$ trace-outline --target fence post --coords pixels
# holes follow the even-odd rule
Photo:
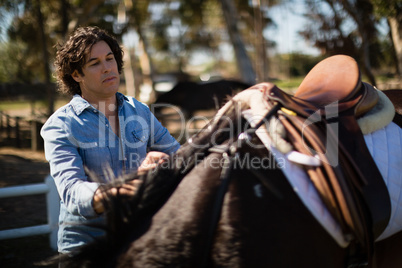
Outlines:
[[[36,120],[31,120],[31,149],[34,151],[38,151],[43,149],[43,140],[40,135],[40,131],[43,124],[40,122]]]
[[[8,115],[6,115],[6,121],[7,135],[7,139],[10,140],[11,138],[11,129],[10,120],[10,116]]]
[[[4,112],[0,111],[0,131],[4,130],[3,129],[3,113]]]
[[[19,148],[21,147],[20,132],[19,123],[20,117],[15,117],[15,127],[16,143],[16,147]]]
[[[57,189],[54,182],[53,178],[49,175],[45,178],[45,183],[49,188],[49,190],[46,195],[48,223],[51,229],[51,232],[49,237],[50,241],[50,245],[52,249],[57,250],[57,240],[58,226],[58,222],[60,207],[60,201]]]

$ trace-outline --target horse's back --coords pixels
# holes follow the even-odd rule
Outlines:
[[[397,113],[402,115],[402,89],[392,89],[388,90],[384,90],[383,93],[390,99],[394,106]]]
[[[402,267],[402,258],[401,254],[402,246],[402,231],[384,240],[375,243],[374,255],[373,268],[397,268]]]
[[[232,173],[232,180],[226,200],[214,248],[214,256],[217,266],[230,267],[344,267],[346,260],[346,251],[337,244],[301,202],[293,187],[288,182],[280,169],[262,168],[256,170],[254,166],[252,171],[248,169],[240,169]],[[226,260],[222,257],[233,253],[233,241],[236,241],[236,253],[241,261],[225,265],[230,260]],[[274,194],[256,178],[255,172],[259,172],[265,177],[271,188],[279,190],[279,195]],[[228,230],[232,230],[233,236],[227,238]],[[232,261],[237,260],[233,257]]]

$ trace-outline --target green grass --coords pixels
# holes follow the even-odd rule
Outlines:
[[[295,77],[293,78],[282,80],[273,81],[274,84],[281,89],[287,91],[289,91],[297,89],[304,78],[305,77]]]
[[[304,76],[300,77],[293,77],[288,79],[272,81],[276,86],[285,91],[293,91],[297,89],[303,80],[304,78]],[[386,82],[393,79],[386,76],[384,76],[378,75],[377,77],[376,75],[376,80],[377,84]],[[368,80],[364,75],[362,78],[362,81],[367,82],[368,82]]]
[[[47,102],[43,100],[38,100],[33,103],[31,101],[25,100],[19,100],[15,101],[0,101],[0,110],[3,111],[9,111],[22,109],[31,108],[31,105],[34,104],[34,108],[37,109],[47,109]],[[65,100],[57,100],[55,103],[55,107],[57,108],[67,103],[67,101]]]
[[[0,104],[0,110],[15,110],[27,108],[31,106],[32,104],[33,103],[28,101],[22,100],[24,101],[1,101]],[[41,101],[35,101],[34,104],[36,108],[43,107],[45,107],[45,103]]]

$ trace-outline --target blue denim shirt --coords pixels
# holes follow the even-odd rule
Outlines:
[[[174,152],[181,146],[177,142],[153,115],[147,106],[131,97],[127,97],[120,93],[116,93],[120,128],[120,138],[116,135],[109,126],[109,122],[105,116],[79,95],[75,95],[70,102],[56,111],[47,121],[41,130],[41,134],[45,142],[45,154],[50,166],[50,172],[55,181],[61,200],[59,221],[58,248],[59,252],[65,253],[69,252],[75,248],[91,241],[96,237],[104,234],[103,229],[94,227],[95,225],[104,226],[105,218],[96,214],[92,206],[92,201],[94,193],[101,183],[112,179],[110,175],[111,170],[117,176],[137,170],[149,150],[165,152],[169,154]],[[90,171],[91,176],[95,175],[97,179],[90,178],[84,167]]]

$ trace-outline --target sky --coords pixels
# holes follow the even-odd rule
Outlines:
[[[11,22],[12,16],[10,15],[6,15],[0,19],[0,42],[7,41],[8,38],[6,34],[7,29],[9,26]],[[5,12],[1,12],[1,14],[5,14]]]
[[[264,34],[268,39],[273,40],[277,43],[277,52],[279,53],[302,52],[307,54],[318,55],[319,51],[306,42],[306,41],[296,33],[301,30],[302,30],[307,20],[302,15],[305,5],[302,4],[300,0],[296,0],[291,3],[285,1],[282,5],[271,7],[269,11],[269,14],[277,25],[276,29],[271,28],[265,31]]]

